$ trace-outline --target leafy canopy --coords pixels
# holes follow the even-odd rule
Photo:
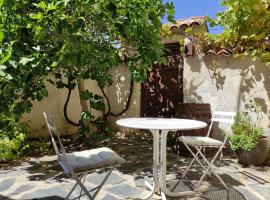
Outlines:
[[[55,72],[55,77],[61,80],[54,83],[61,88],[66,86],[61,79],[63,78],[57,71],[59,71],[72,80],[80,78],[96,80],[103,87],[111,82],[108,69],[122,62],[127,63],[134,79],[140,81],[145,79],[146,72],[153,62],[162,60],[162,53],[163,47],[160,42],[161,18],[167,15],[169,20],[173,20],[174,9],[172,3],[163,4],[161,0],[33,0],[0,0],[1,13],[0,30],[0,96],[0,112],[7,112],[11,111],[20,115],[25,112],[29,112],[32,105],[30,100],[42,101],[43,97],[48,95],[44,82],[48,73]]]
[[[270,63],[270,0],[222,0],[221,3],[226,9],[218,13],[217,14],[215,19],[213,20],[209,18],[210,25],[219,25],[224,27],[224,33],[215,35],[207,33],[200,36],[200,40],[205,44],[211,46],[211,45],[220,47],[233,49],[234,53],[242,53],[246,54],[251,53],[254,57],[258,57],[260,58],[269,65]]]
[[[171,21],[173,21],[174,8],[172,2],[163,4],[161,0],[0,0],[0,114],[0,133],[6,144],[17,136],[9,133],[21,117],[23,113],[31,111],[32,101],[41,101],[44,97],[49,95],[45,84],[47,80],[59,88],[68,88],[74,89],[79,80],[91,79],[97,81],[100,87],[104,87],[112,82],[111,78],[108,73],[109,69],[121,63],[125,63],[129,68],[133,78],[137,81],[144,81],[147,70],[154,62],[163,60],[163,46],[160,42],[161,19],[165,16]],[[88,101],[92,108],[104,112],[105,108],[102,98],[85,89],[81,94],[80,100]],[[90,110],[81,114],[82,120],[90,120],[94,118]],[[55,79],[49,79],[47,75],[54,75]]]

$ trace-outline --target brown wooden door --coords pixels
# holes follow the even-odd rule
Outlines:
[[[183,60],[180,53],[180,47],[179,43],[174,43],[172,44],[165,45],[165,53],[167,60],[167,64],[157,64],[148,72],[148,76],[146,82],[142,84],[141,97],[141,117],[175,117],[177,104],[183,102]]]

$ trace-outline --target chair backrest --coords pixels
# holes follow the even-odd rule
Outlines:
[[[190,119],[198,120],[207,123],[207,127],[201,129],[193,130],[185,130],[177,131],[178,134],[176,135],[181,135],[202,136],[206,136],[208,132],[209,127],[211,123],[212,113],[210,104],[206,103],[178,103],[176,109],[176,116],[177,118]]]
[[[61,159],[61,155],[65,154],[65,149],[60,139],[60,135],[58,129],[56,128],[53,116],[52,116],[49,114],[44,112],[43,114],[45,118],[47,126],[47,127],[49,131],[54,148],[59,160]],[[57,144],[58,141],[58,146]],[[59,144],[59,149],[58,147]],[[56,141],[57,139],[57,143]]]
[[[229,132],[230,134],[231,127],[234,122],[234,117],[236,116],[236,112],[217,111],[214,111],[212,117],[210,126],[208,132],[207,136],[209,137],[210,133],[214,123],[223,123],[227,124],[227,129],[225,130],[225,134],[226,134],[224,138],[224,142],[226,142]]]

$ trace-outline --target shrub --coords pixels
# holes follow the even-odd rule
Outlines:
[[[257,125],[253,122],[250,116],[244,115],[238,112],[235,118],[235,122],[232,126],[232,132],[233,134],[229,136],[229,140],[231,145],[231,147],[234,151],[237,150],[244,150],[249,151],[256,147],[257,144],[260,138],[262,137],[263,133],[263,129]]]
[[[25,131],[25,126],[22,124],[18,123],[15,117],[10,115],[8,116],[1,113],[0,116],[0,162],[4,162],[12,160],[17,159],[22,155],[24,151],[28,146],[25,141],[26,136]]]

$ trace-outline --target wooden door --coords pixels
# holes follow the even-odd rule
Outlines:
[[[183,102],[183,61],[182,57],[180,53],[180,47],[179,43],[174,43],[165,45],[165,53],[167,60],[167,64],[157,64],[150,70],[149,70],[146,82],[142,84],[141,97],[141,117],[175,117],[177,104]]]

